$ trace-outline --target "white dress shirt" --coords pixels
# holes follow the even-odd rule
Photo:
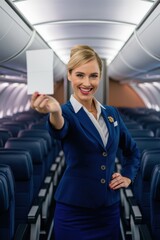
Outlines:
[[[98,131],[100,135],[103,142],[104,146],[106,146],[108,139],[109,134],[107,126],[101,114],[101,107],[105,109],[103,105],[101,105],[94,97],[94,101],[97,112],[97,118],[96,120],[92,113],[87,110],[73,95],[71,95],[70,100],[71,103],[76,114],[82,107],[86,113],[91,120],[94,125]]]

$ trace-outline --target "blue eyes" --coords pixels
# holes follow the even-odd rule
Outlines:
[[[83,79],[85,76],[86,75],[80,74],[75,75],[79,78]],[[95,79],[99,76],[97,75],[90,75],[89,78],[91,79]]]
[[[75,75],[80,78],[83,78],[83,76],[84,75],[80,74]]]

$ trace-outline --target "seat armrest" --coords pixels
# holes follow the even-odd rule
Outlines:
[[[31,223],[36,223],[38,216],[41,215],[41,207],[40,207],[37,205],[33,205],[30,210],[28,214],[28,222]]]
[[[133,193],[131,188],[126,188],[125,190],[124,188],[124,193],[127,198],[129,198],[133,197]]]
[[[28,222],[30,226],[30,235],[29,239],[39,239],[41,226],[41,207],[37,206],[38,205],[33,205],[30,210],[30,211],[28,215]]]
[[[135,224],[141,224],[142,222],[142,215],[140,210],[138,206],[139,205],[134,205],[136,206],[132,206],[131,210],[131,214],[132,214]]]

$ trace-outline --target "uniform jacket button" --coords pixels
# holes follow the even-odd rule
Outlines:
[[[107,152],[103,152],[102,154],[104,157],[107,156]]]
[[[105,165],[101,165],[101,170],[105,170],[106,168],[106,166]]]
[[[101,183],[104,184],[105,184],[106,180],[105,179],[101,179]]]

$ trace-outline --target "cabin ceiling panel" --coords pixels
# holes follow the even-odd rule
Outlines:
[[[128,22],[132,24],[138,24],[142,17],[142,13],[146,13],[150,7],[152,3],[150,1],[120,0],[78,0],[33,0],[26,1],[13,1],[22,12],[24,11],[24,15],[29,19],[32,24],[39,24],[45,22],[66,20],[93,19],[102,19],[113,21],[124,22]]]
[[[36,30],[41,34],[45,34],[46,36],[46,41],[49,42],[53,40],[66,39],[79,38],[79,39],[88,37],[89,38],[102,38],[111,39],[119,41],[125,41],[127,36],[132,33],[135,27],[135,26],[131,25],[129,26],[124,24],[112,23],[98,22],[94,21],[96,22],[85,23],[81,22],[82,23],[60,23],[35,26]],[[123,32],[125,34],[120,34]]]
[[[100,56],[106,59],[109,59],[116,55],[117,51],[122,47],[127,36],[133,32],[133,26],[115,24],[99,23],[75,23],[67,24],[50,24],[46,26],[37,26],[36,29],[41,35],[47,36],[49,37],[45,39],[48,43],[60,57],[64,55],[65,57],[61,59],[65,62],[67,62],[65,59],[69,53],[68,48],[70,48],[74,45],[79,44],[86,44],[90,45],[95,49],[96,49]],[[63,49],[63,55],[60,51],[60,49]],[[103,50],[105,51],[99,51],[100,47]],[[108,53],[104,50],[108,48]],[[123,32],[125,34],[120,34]],[[68,42],[70,43],[68,47]],[[96,31],[96,36],[95,34]]]
[[[5,22],[6,26],[0,27],[0,47],[2,51],[6,42],[7,48],[1,55],[6,61],[2,66],[9,68],[17,68],[21,71],[26,71],[26,58],[25,54],[26,50],[47,48],[51,47],[58,57],[61,59],[55,69],[56,75],[59,75],[59,69],[64,69],[65,68],[63,63],[67,63],[69,58],[70,48],[77,44],[86,44],[92,46],[108,64],[108,67],[114,71],[110,71],[112,77],[116,76],[116,80],[127,79],[133,76],[133,71],[135,70],[134,77],[142,73],[146,74],[146,68],[136,63],[132,64],[132,58],[133,56],[134,62],[137,57],[137,53],[133,48],[132,53],[134,55],[129,57],[121,52],[126,43],[136,30],[139,24],[155,2],[154,0],[70,0],[0,0],[0,16],[5,13],[1,13],[3,6],[8,4],[10,7],[5,12],[8,16],[12,15],[12,21],[6,19]],[[150,45],[150,40],[146,40],[144,36],[145,43],[147,47]],[[22,33],[20,34],[16,28],[16,27],[20,26]],[[17,24],[12,29],[13,21]],[[147,69],[147,71],[151,70],[151,64]],[[59,77],[60,77],[64,74],[63,70]],[[9,31],[11,27],[11,35],[9,35],[10,31]],[[142,60],[148,61],[146,60],[142,56]],[[155,53],[153,48],[151,52]],[[24,35],[28,36],[28,40]],[[2,55],[6,52],[6,56]],[[114,67],[115,63],[116,61],[116,68]],[[16,8],[14,13],[13,8]],[[141,40],[143,40],[141,35]]]
[[[29,0],[25,1],[13,1],[17,7],[28,20],[53,49],[65,64],[69,58],[69,53],[68,49],[77,44],[89,44],[99,53],[101,57],[105,58],[109,64],[117,54],[143,17],[153,4],[151,1],[133,0],[81,0],[36,0],[34,1]],[[91,38],[95,39],[96,44],[92,45]],[[104,49],[104,53],[102,53],[102,48]],[[106,49],[108,49],[108,55],[107,53]],[[60,50],[63,49],[63,52]]]

